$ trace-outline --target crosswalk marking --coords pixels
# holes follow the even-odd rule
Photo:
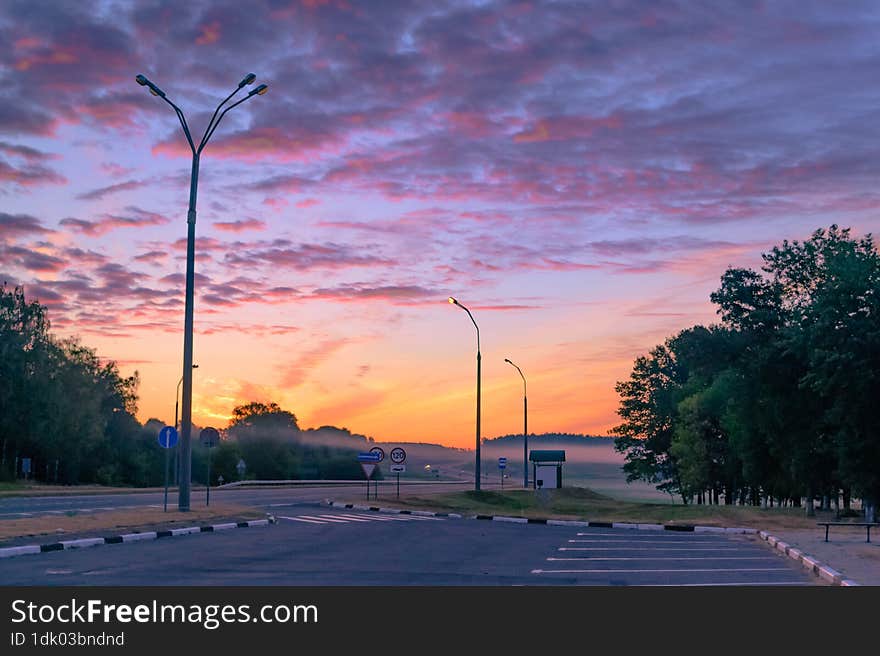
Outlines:
[[[324,524],[324,522],[307,519],[301,517],[297,517],[279,516],[280,519],[282,519],[299,522],[315,524]]]
[[[300,516],[307,519],[332,523],[347,523],[347,520],[343,519],[337,519],[317,516],[305,515]]]
[[[381,522],[407,522],[430,521],[443,521],[443,518],[407,515],[372,515],[349,513],[333,513],[331,514],[324,514],[285,516],[279,516],[279,519],[311,524],[335,524]]]

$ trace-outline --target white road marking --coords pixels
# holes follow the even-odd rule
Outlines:
[[[640,544],[669,544],[671,541],[663,540],[644,539],[635,541],[630,539],[595,540],[578,539],[569,539],[568,543],[630,543],[637,542]],[[726,541],[712,540],[681,540],[677,542],[684,544],[718,544],[727,543]]]
[[[351,514],[339,514],[334,516],[336,516],[344,518],[348,520],[364,522],[377,521],[381,522],[386,521],[401,521],[396,518]]]
[[[304,519],[300,517],[295,517],[279,516],[280,520],[281,519],[306,523],[319,524],[325,524],[326,522],[314,520]]]
[[[715,572],[758,572],[781,571],[792,571],[788,568],[784,567],[778,567],[776,568],[707,568],[685,569],[570,569],[548,570],[536,569],[531,572],[535,574],[562,573],[566,574],[581,573],[599,573],[603,574],[612,573],[689,573],[694,572],[698,573]]]
[[[770,555],[766,556],[711,556],[691,557],[687,556],[671,557],[576,557],[564,558],[552,557],[548,557],[546,561],[671,561],[696,560],[777,560],[777,556]]]
[[[319,517],[326,518],[340,518],[344,519],[348,521],[359,522],[366,522],[373,521],[375,518],[362,518],[353,516],[329,515],[322,515]]]
[[[739,547],[704,547],[700,548],[682,547],[664,547],[660,548],[656,547],[559,547],[558,551],[701,551],[705,552],[728,551],[740,551]]]
[[[738,583],[726,582],[687,583],[677,584],[633,584],[632,587],[703,587],[710,586],[714,587],[719,586],[794,586],[800,586],[813,585],[807,581],[793,581],[783,582],[779,581],[761,582],[753,582],[742,582]]]
[[[343,519],[333,519],[317,516],[305,515],[301,515],[302,518],[315,520],[320,522],[341,523],[347,523],[347,520]]]
[[[656,532],[652,532],[646,535],[634,535],[630,536],[629,533],[618,532],[612,533],[584,532],[577,532],[576,536],[587,536],[594,537],[598,536],[615,537],[625,537],[635,539],[643,538],[652,539],[656,539],[661,535]],[[669,540],[676,540],[685,541],[693,538],[681,533],[665,535],[662,539]],[[720,542],[724,541],[724,537],[717,540]],[[701,534],[700,538],[706,538],[707,536]]]

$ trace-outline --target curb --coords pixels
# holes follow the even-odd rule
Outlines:
[[[156,531],[149,531],[93,538],[86,538],[43,544],[24,545],[4,548],[0,548],[0,558],[7,558],[21,555],[47,552],[79,549],[108,544],[120,544],[200,533],[212,532],[238,528],[265,526],[276,523],[275,517],[270,515],[267,519],[225,523],[212,525],[195,526]]]
[[[350,503],[344,504],[330,500],[325,500],[326,505],[340,508],[378,512],[392,514],[399,514],[429,517],[445,517],[457,519],[463,518],[461,514],[413,510],[407,510],[391,508],[383,508],[372,506],[364,506]]]
[[[750,528],[731,528],[700,526],[676,524],[644,524],[620,522],[612,522],[565,520],[477,514],[464,516],[456,513],[449,513],[398,509],[394,508],[358,505],[349,503],[345,504],[331,500],[325,500],[326,505],[333,507],[396,514],[408,514],[426,516],[446,517],[460,519],[470,519],[517,523],[540,524],[562,526],[628,529],[658,531],[699,532],[710,532],[744,534],[756,534],[759,530]]]
[[[776,537],[764,531],[759,531],[759,536],[773,548],[781,552],[802,565],[806,569],[821,578],[834,585],[845,587],[860,586],[861,584],[844,577],[844,575],[825,564],[795,548]]]

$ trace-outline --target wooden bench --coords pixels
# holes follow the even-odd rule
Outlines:
[[[862,522],[817,522],[817,525],[821,526],[825,526],[825,541],[829,542],[829,526],[847,526],[864,527],[866,528],[867,536],[866,542],[870,542],[870,531],[872,527],[880,526],[880,523]]]

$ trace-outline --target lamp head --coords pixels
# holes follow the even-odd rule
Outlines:
[[[199,365],[198,364],[194,364],[193,363],[192,368],[195,369],[199,368]]]
[[[164,92],[142,74],[138,74],[135,78],[136,81],[139,85],[148,87],[152,95],[157,96],[165,97]]]
[[[268,85],[262,84],[249,92],[248,96],[259,95],[264,95],[268,90]]]
[[[256,80],[256,75],[253,73],[248,73],[242,80],[237,87],[241,88],[244,86],[252,84]]]
[[[448,300],[449,303],[452,304],[458,305],[459,304],[457,300],[453,297],[449,297]]]
[[[505,358],[504,360],[506,363],[513,364],[508,358]]]

